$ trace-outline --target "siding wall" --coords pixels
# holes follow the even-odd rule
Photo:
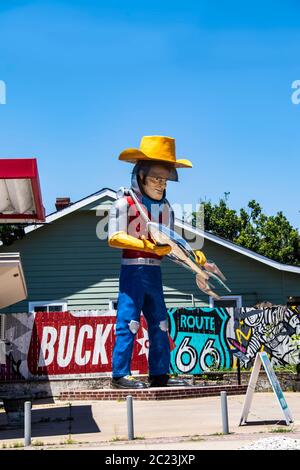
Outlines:
[[[27,301],[21,302],[4,310],[6,312],[28,312],[28,301],[45,301],[66,299],[70,310],[95,309],[107,310],[109,300],[117,299],[120,258],[120,250],[110,248],[106,241],[99,240],[96,235],[96,226],[100,219],[96,215],[95,211],[90,208],[66,216],[29,234],[23,239],[8,247],[0,247],[1,252],[20,252],[29,294]],[[243,306],[252,306],[260,301],[269,301],[275,304],[285,304],[289,295],[300,296],[300,276],[292,273],[284,273],[206,240],[203,249],[209,259],[213,259],[220,267],[227,277],[227,284],[231,287],[233,295],[243,295]],[[167,306],[191,306],[193,294],[196,306],[208,305],[208,297],[197,288],[193,274],[168,260],[164,260],[162,267],[164,286]],[[220,295],[226,295],[226,292],[219,290]]]

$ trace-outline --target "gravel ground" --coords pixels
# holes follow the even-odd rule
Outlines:
[[[241,447],[240,450],[300,450],[300,439],[293,439],[285,437],[273,437],[261,439],[253,443],[246,446]]]

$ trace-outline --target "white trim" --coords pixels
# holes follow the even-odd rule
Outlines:
[[[55,305],[60,306],[62,307],[62,311],[67,311],[67,301],[63,300],[60,300],[56,301],[37,301],[29,302],[29,313],[35,313],[34,310],[35,307],[40,306],[47,307]]]
[[[87,197],[67,207],[49,215],[46,217],[45,224],[41,224],[31,225],[25,228],[25,234],[29,233],[42,227],[46,224],[53,222],[82,208],[97,201],[97,200],[102,199],[106,197],[109,197],[115,200],[116,198],[116,192],[109,189],[104,189],[95,194]]]
[[[107,310],[72,310],[68,309],[68,311],[72,316],[77,317],[92,317],[111,316],[116,316],[116,310],[112,308],[110,308],[110,303],[109,306]]]
[[[242,296],[240,295],[231,295],[227,296],[221,296],[219,300],[235,300],[237,301],[235,309],[236,308],[242,308]],[[213,297],[209,297],[209,304],[210,308],[214,308],[214,303],[215,299]]]
[[[269,266],[275,269],[282,271],[300,274],[300,267],[287,265],[277,262],[231,242],[220,237],[204,231],[196,229],[191,225],[186,222],[184,224],[180,219],[176,219],[175,224],[178,228],[186,230],[201,237],[211,241],[217,244]],[[47,216],[45,223],[47,224],[53,222],[90,204],[106,197],[108,197],[115,200],[117,192],[107,188],[99,191],[98,193],[91,195],[61,210]],[[36,230],[44,226],[46,224],[39,224],[35,225],[31,225],[25,228],[25,232],[26,234]],[[0,241],[0,246],[3,244]]]

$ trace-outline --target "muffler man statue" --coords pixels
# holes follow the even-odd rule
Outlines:
[[[164,225],[172,229],[174,225],[174,214],[166,198],[167,181],[178,181],[177,168],[192,168],[191,161],[184,159],[176,160],[175,151],[175,140],[169,137],[157,136],[143,136],[139,149],[132,148],[124,150],[119,156],[119,160],[133,163],[131,190],[119,190],[117,199],[110,212],[109,231],[109,246],[123,249],[116,324],[116,338],[113,354],[113,371],[112,386],[116,388],[146,388],[148,384],[132,377],[130,369],[134,340],[140,325],[140,315],[142,311],[147,322],[149,339],[149,385],[154,387],[188,385],[185,381],[169,376],[170,360],[170,344],[168,332],[168,319],[166,306],[164,300],[160,265],[163,257],[171,252],[170,245],[157,245],[147,232],[147,224],[139,212],[136,202],[142,205],[150,220]],[[207,261],[202,251],[195,251],[197,262],[203,266]]]

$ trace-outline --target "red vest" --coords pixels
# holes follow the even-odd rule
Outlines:
[[[154,243],[147,230],[147,226],[145,221],[136,207],[134,202],[131,196],[125,196],[128,206],[128,234],[140,239],[144,235],[146,239]],[[123,249],[123,258],[150,258],[159,260],[163,258],[153,253],[140,251],[131,249]],[[147,210],[149,220],[151,220],[151,215]],[[159,218],[159,222],[161,223],[162,215],[160,214]]]

